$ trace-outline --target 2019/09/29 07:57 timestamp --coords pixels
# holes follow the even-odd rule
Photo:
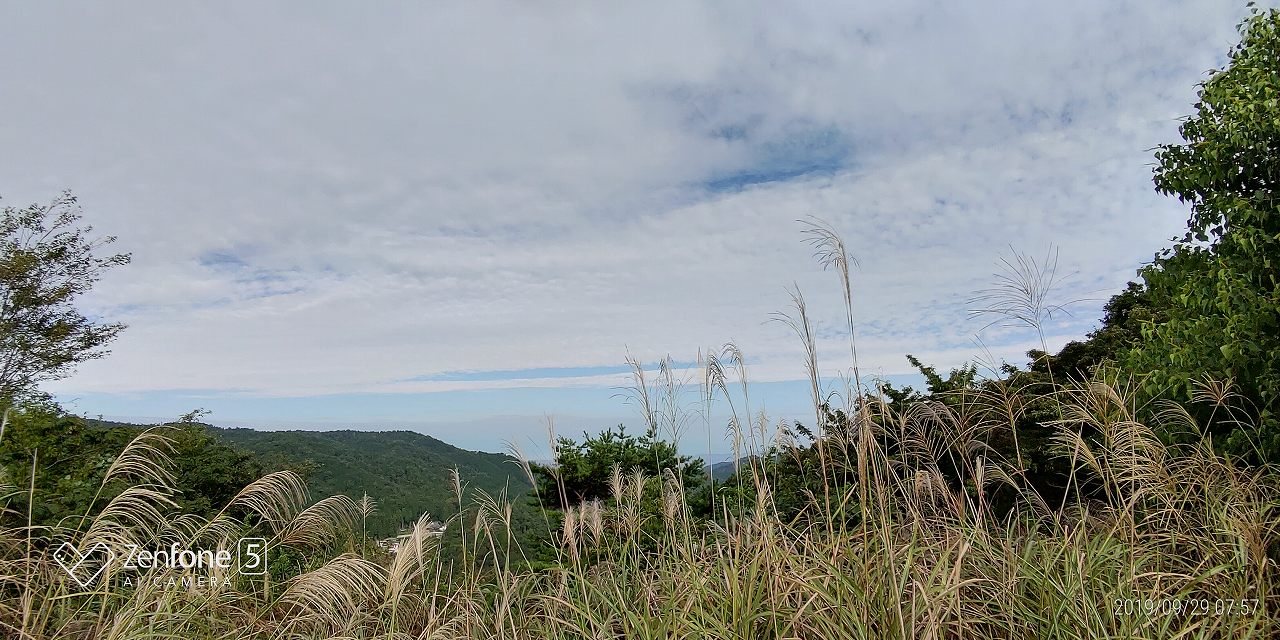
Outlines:
[[[1116,598],[1112,603],[1113,615],[1148,615],[1231,616],[1248,616],[1258,611],[1259,599],[1190,598],[1186,599],[1128,599]]]

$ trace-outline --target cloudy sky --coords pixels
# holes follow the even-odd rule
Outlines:
[[[747,355],[755,405],[776,417],[803,416],[806,402],[801,344],[771,314],[789,309],[788,286],[800,287],[817,322],[823,374],[834,380],[848,366],[840,288],[812,257],[797,219],[818,215],[840,231],[860,265],[852,275],[863,370],[892,379],[910,372],[906,352],[943,367],[990,356],[1019,363],[1035,339],[1025,331],[982,329],[965,311],[1010,247],[1040,255],[1056,244],[1067,280],[1057,296],[1081,301],[1047,327],[1052,347],[1091,329],[1103,302],[1185,224],[1185,206],[1153,193],[1151,147],[1174,140],[1206,70],[1224,64],[1244,2],[1108,2],[1034,3],[386,3],[100,4],[7,3],[0,14],[0,195],[9,206],[48,200],[64,188],[80,196],[86,219],[134,257],[84,300],[85,312],[130,324],[109,356],[48,387],[76,413],[166,420],[198,406],[213,409],[212,422],[270,427],[412,427],[465,447],[499,450],[503,441],[540,442],[546,413],[572,431],[636,418],[615,396],[627,352],[649,364],[668,354],[679,364],[731,339]]]

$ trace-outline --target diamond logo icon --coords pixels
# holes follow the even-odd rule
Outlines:
[[[54,560],[81,588],[87,588],[95,582],[115,559],[114,553],[106,543],[100,542],[83,552],[69,542],[64,542],[51,554]]]

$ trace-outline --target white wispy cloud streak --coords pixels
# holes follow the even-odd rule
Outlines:
[[[853,293],[865,368],[885,375],[908,371],[905,352],[948,367],[980,355],[965,300],[989,281],[995,260],[1012,246],[1039,254],[1054,242],[1073,277],[1062,297],[1093,299],[1048,329],[1056,345],[1089,329],[1103,301],[1184,224],[1184,207],[1152,192],[1150,148],[1173,140],[1205,69],[1222,64],[1245,9],[1223,2],[1079,2],[1040,8],[1027,3],[903,3],[858,7],[854,3],[404,4],[8,6],[1,21],[0,192],[10,204],[46,199],[64,187],[78,192],[91,222],[134,254],[134,263],[105,279],[86,304],[94,312],[131,324],[111,355],[50,388],[65,393],[198,389],[276,396],[616,384],[616,376],[460,381],[420,380],[442,372],[615,365],[628,347],[641,359],[692,358],[699,348],[734,339],[751,358],[754,380],[790,380],[804,376],[797,341],[769,315],[786,307],[791,283],[803,289],[819,322],[823,360],[834,370],[846,364],[837,281],[812,261],[795,220],[816,214],[840,230],[859,261]],[[983,340],[995,356],[1015,359],[1033,344],[1025,333],[987,332]]]

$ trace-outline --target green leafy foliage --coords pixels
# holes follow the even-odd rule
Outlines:
[[[1159,148],[1154,178],[1158,190],[1192,205],[1186,234],[1175,246],[1158,254],[1152,264],[1141,272],[1159,315],[1143,322],[1141,343],[1127,353],[1123,363],[1132,371],[1150,374],[1147,391],[1152,396],[1167,392],[1185,402],[1191,398],[1197,382],[1207,377],[1234,380],[1240,393],[1256,407],[1261,427],[1258,438],[1227,424],[1209,425],[1223,435],[1224,449],[1257,460],[1280,461],[1280,198],[1280,10],[1258,11],[1241,26],[1242,40],[1231,53],[1228,66],[1212,73],[1201,86],[1194,112],[1179,129],[1185,142]]]
[[[663,491],[674,485],[681,487],[681,509],[700,519],[711,515],[711,492],[714,483],[708,481],[706,466],[701,459],[680,455],[675,445],[658,437],[653,427],[641,436],[626,434],[625,426],[621,425],[592,436],[584,432],[582,443],[566,437],[557,438],[554,464],[531,463],[530,468],[536,482],[536,490],[529,494],[541,507],[549,527],[555,529],[567,526],[566,513],[578,507],[579,511],[594,509],[617,513],[623,511],[633,514],[637,536],[634,542],[641,548],[652,551],[662,534],[664,506],[671,503],[671,496]]]
[[[33,394],[40,382],[65,377],[77,363],[106,355],[105,347],[124,328],[124,324],[99,322],[87,318],[72,305],[76,299],[89,291],[106,270],[129,262],[128,254],[101,255],[101,249],[115,241],[114,237],[93,237],[91,226],[78,226],[81,217],[75,196],[64,193],[47,205],[33,204],[24,208],[4,207],[0,212],[0,406],[7,406],[15,398]]]
[[[66,518],[86,513],[110,464],[136,432],[120,429],[92,429],[82,420],[63,411],[50,401],[29,403],[11,412],[4,436],[0,441],[0,462],[9,481],[28,494],[17,496],[24,518],[29,507],[32,522],[51,524]],[[34,478],[30,477],[33,463],[37,465]],[[108,487],[108,493],[118,491],[119,487]]]
[[[206,427],[219,440],[253,453],[268,464],[268,471],[284,469],[299,471],[304,475],[313,499],[341,494],[357,499],[366,494],[377,500],[378,509],[367,521],[369,535],[377,537],[393,536],[426,513],[443,522],[459,511],[450,471],[456,468],[463,483],[472,491],[479,490],[495,495],[507,487],[512,495],[523,494],[530,486],[512,457],[506,455],[463,450],[426,435],[407,431],[375,432],[351,431],[263,431]]]
[[[1089,333],[1085,339],[1069,341],[1057,354],[1046,355],[1035,350],[1028,354],[1031,363],[1030,370],[1048,375],[1050,371],[1066,380],[1085,380],[1090,378],[1098,366],[1108,362],[1114,364],[1124,353],[1142,340],[1142,326],[1160,319],[1157,307],[1152,303],[1152,295],[1144,285],[1130,281],[1124,291],[1113,296],[1105,305],[1101,326]]]
[[[88,420],[69,414],[48,400],[27,402],[9,414],[9,422],[0,441],[0,465],[9,479],[19,490],[17,497],[22,506],[17,510],[24,519],[29,505],[33,523],[54,524],[66,518],[91,513],[124,488],[123,484],[111,483],[99,490],[105,474],[125,446],[147,427]],[[212,438],[198,425],[180,424],[164,430],[173,447],[166,452],[173,464],[175,502],[185,512],[207,517],[214,514],[245,486],[262,475],[263,468],[253,455],[228,446]],[[30,477],[35,462],[36,475]]]
[[[561,437],[557,439],[555,465],[530,464],[537,483],[537,492],[545,505],[555,508],[563,508],[591,500],[606,499],[612,495],[610,484],[615,465],[623,474],[639,469],[650,477],[660,477],[664,470],[671,469],[678,473],[689,488],[700,484],[705,475],[702,462],[694,458],[679,455],[674,445],[658,438],[652,430],[641,436],[627,435],[622,424],[615,429],[606,429],[594,437],[585,433],[581,444],[570,438]]]
[[[213,437],[202,425],[186,422],[177,425],[167,434],[174,443],[175,451],[174,458],[175,474],[179,478],[177,500],[184,512],[209,515],[228,503],[243,488],[264,474],[264,465],[254,454],[228,445]]]

